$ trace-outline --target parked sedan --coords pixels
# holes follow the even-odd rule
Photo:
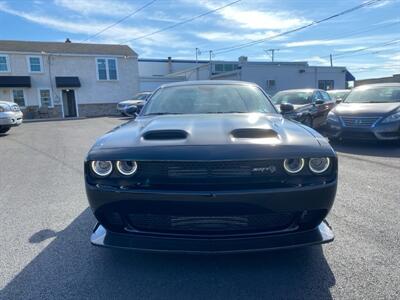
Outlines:
[[[345,90],[331,90],[327,91],[327,92],[333,100],[337,103],[343,102],[346,98],[348,94],[349,94],[351,90],[349,89]]]
[[[125,100],[118,103],[117,108],[117,109],[122,115],[126,116],[130,115],[125,111],[131,106],[137,106],[137,110],[139,113],[141,109],[144,105],[152,93],[153,92],[142,92],[135,95],[132,100]]]
[[[18,104],[14,103],[15,102],[0,101],[0,134],[5,133],[9,131],[11,127],[19,126],[22,123],[23,119],[23,113],[22,113]]]
[[[296,90],[286,90],[279,92],[272,97],[272,101],[280,110],[280,105],[284,103],[285,110],[280,112],[286,117],[300,122],[312,128],[318,128],[325,124],[328,112],[336,105],[326,91],[315,89],[298,89]]]
[[[93,212],[98,221],[91,238],[93,245],[156,251],[197,252],[216,253],[268,250],[325,243],[333,240],[333,232],[324,220],[333,205],[337,184],[337,156],[326,140],[315,131],[300,124],[284,118],[278,113],[264,92],[256,84],[233,81],[195,81],[175,83],[163,86],[156,91],[137,118],[117,128],[98,139],[88,154],[85,163],[85,177],[87,197]]]
[[[378,84],[364,85],[353,89],[344,102],[336,106],[328,115],[327,128],[327,134],[330,139],[352,139],[375,140],[400,140],[400,84],[396,83],[386,83],[384,84]]]

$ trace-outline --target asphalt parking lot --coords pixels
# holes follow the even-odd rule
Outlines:
[[[335,205],[328,219],[334,230],[337,239],[331,244],[306,248],[246,255],[206,256],[147,254],[91,247],[89,236],[95,221],[88,206],[85,194],[82,168],[85,154],[98,136],[126,120],[117,118],[98,118],[82,120],[32,123],[25,124],[0,137],[0,299],[85,299],[89,298],[102,299],[255,299],[270,298],[293,299],[400,299],[400,148],[392,145],[352,145],[344,144],[336,145],[340,163],[339,186]]]

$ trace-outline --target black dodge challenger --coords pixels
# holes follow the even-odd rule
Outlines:
[[[198,81],[164,85],[153,94],[137,118],[116,128],[98,139],[88,154],[85,163],[85,178],[88,200],[98,222],[91,236],[93,245],[154,251],[221,253],[269,250],[325,243],[333,241],[333,232],[324,220],[333,205],[337,184],[337,158],[333,149],[316,131],[299,123],[285,119],[277,111],[264,92],[255,84],[231,81]]]

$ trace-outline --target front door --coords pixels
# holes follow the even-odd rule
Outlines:
[[[76,102],[75,95],[75,91],[71,89],[67,89],[69,90],[62,90],[62,97],[64,113],[64,117],[77,117]]]

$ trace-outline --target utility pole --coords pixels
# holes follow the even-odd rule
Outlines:
[[[195,51],[196,51],[195,55],[196,59],[196,65],[198,62],[198,55],[201,55],[201,53],[200,49],[196,47]]]
[[[275,51],[279,51],[281,49],[268,49],[264,51],[271,57],[271,61],[274,62],[275,55]]]
[[[212,50],[209,50],[209,62],[211,63],[213,52]]]
[[[331,53],[330,56],[330,66],[333,67],[333,57]]]

